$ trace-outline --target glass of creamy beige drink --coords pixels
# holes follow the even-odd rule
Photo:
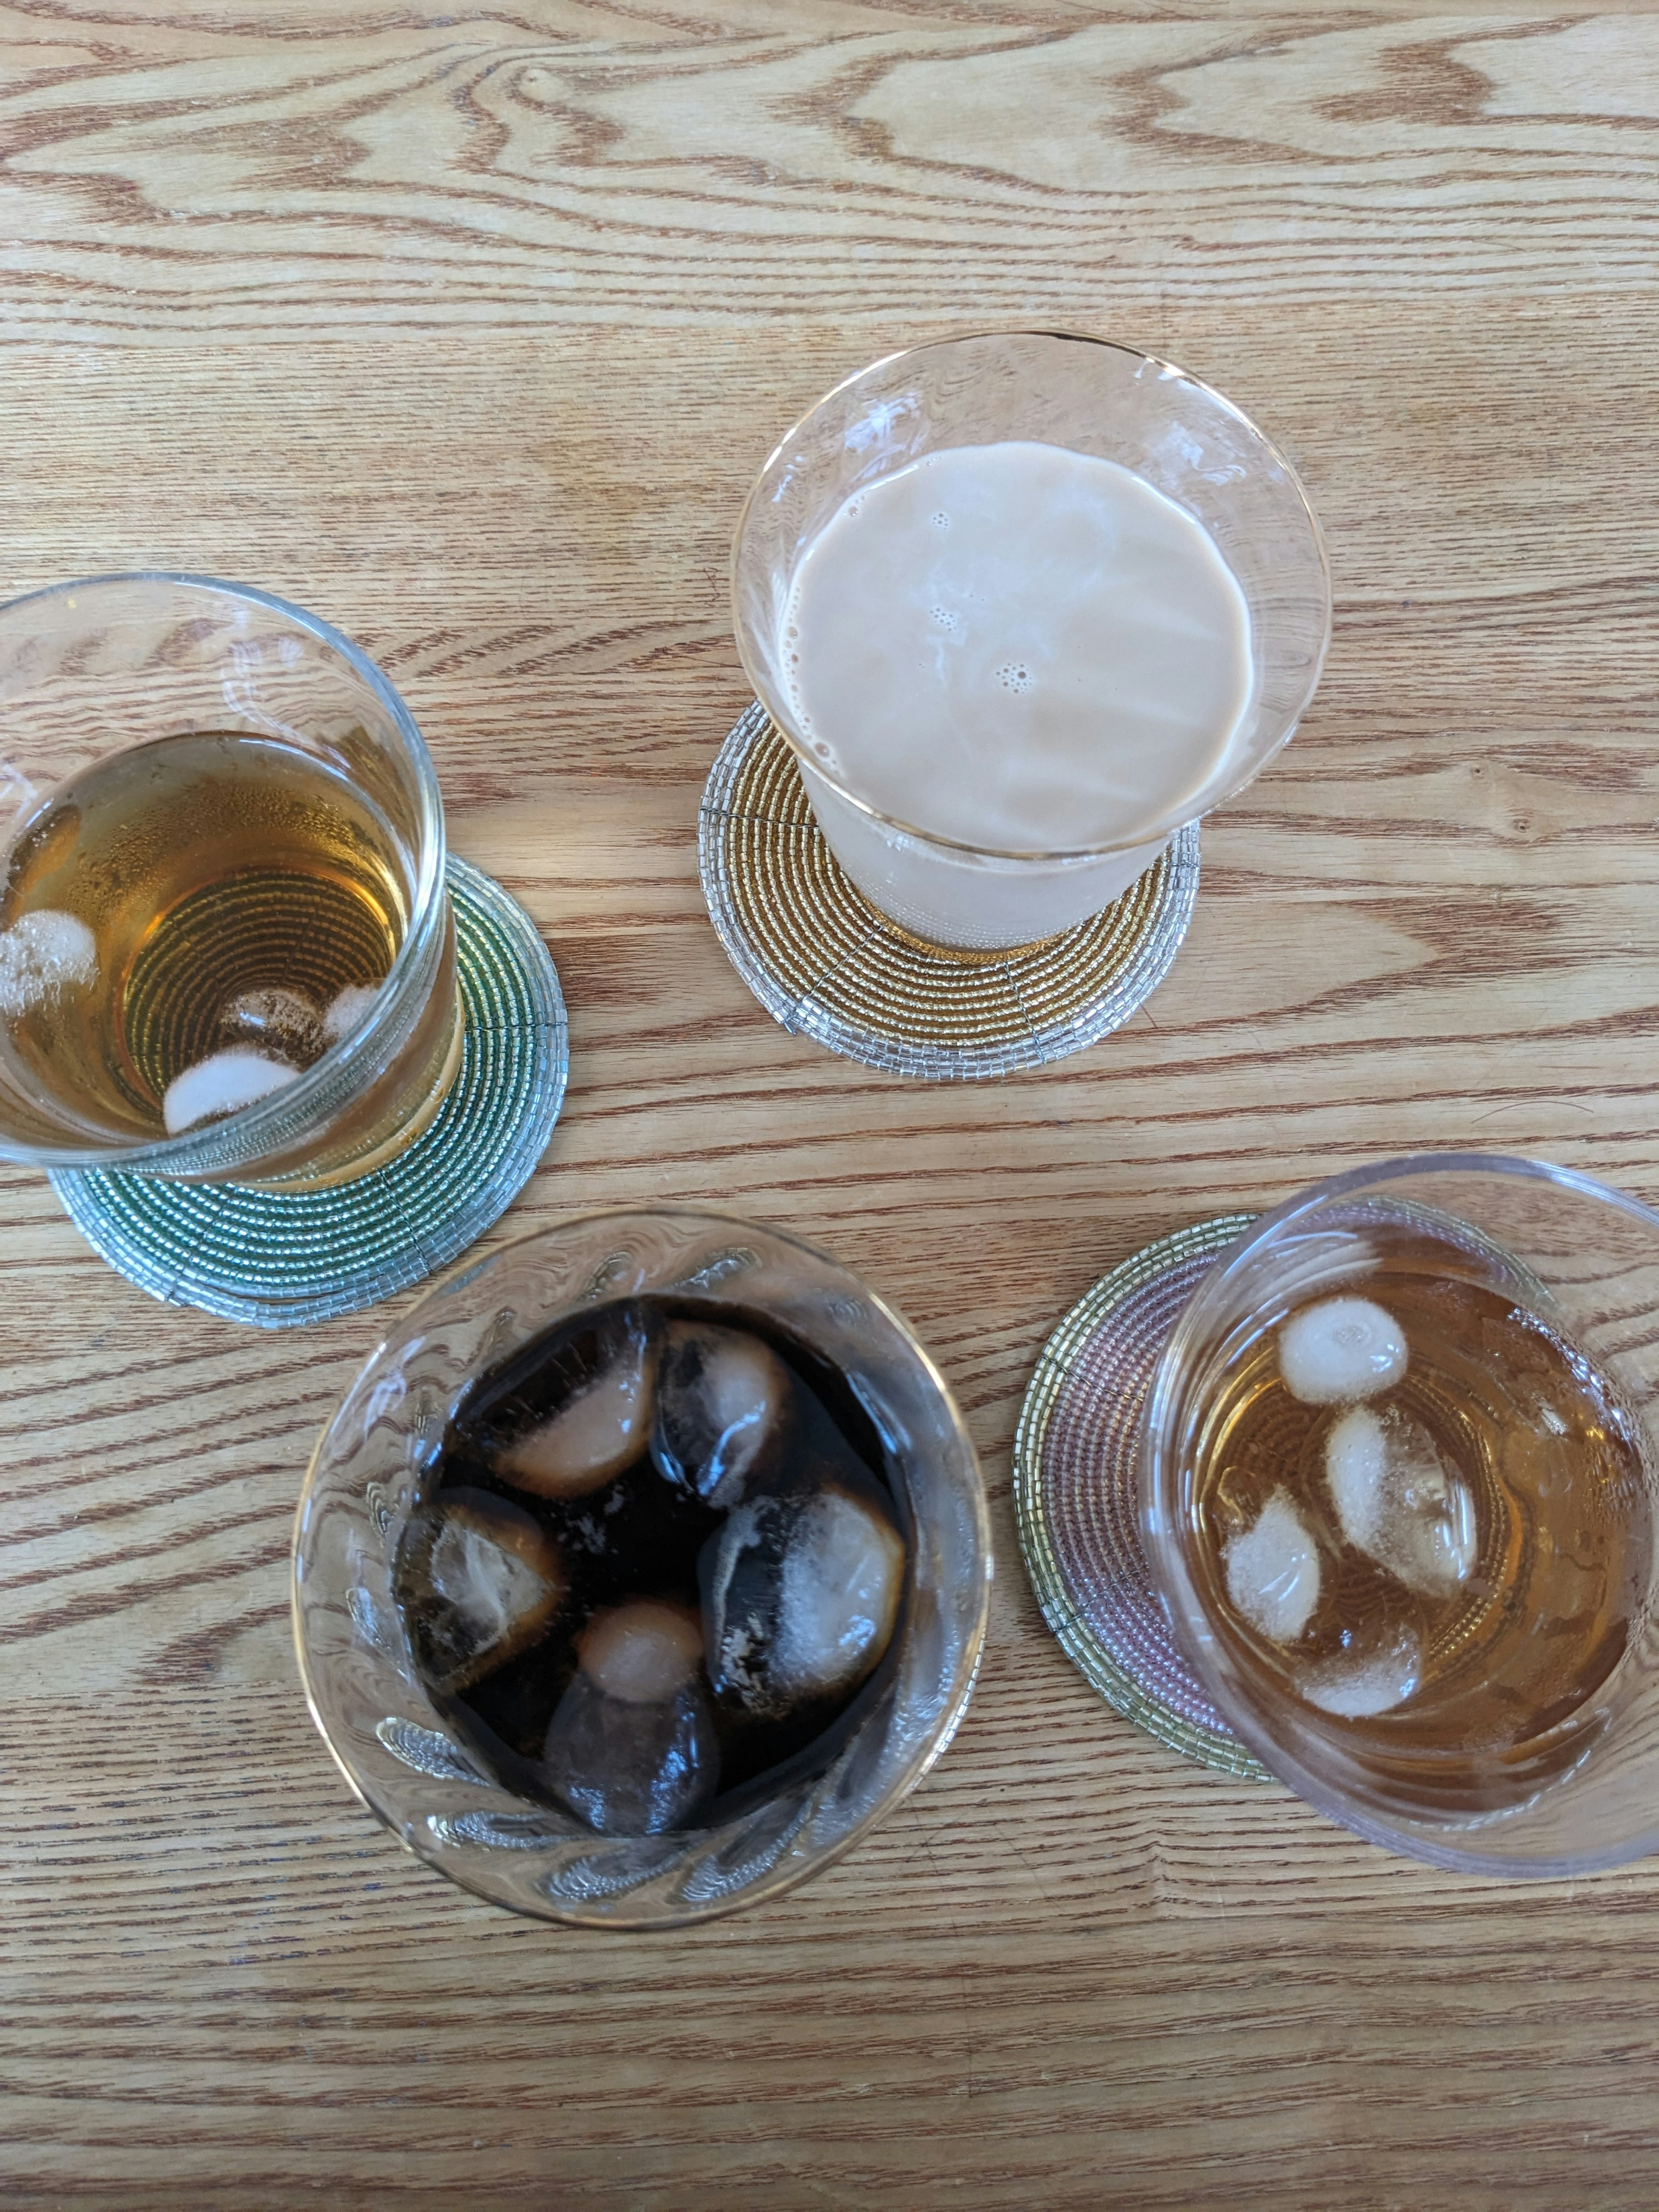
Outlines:
[[[818,824],[851,882],[901,927],[941,945],[981,950],[1026,944],[1067,929],[1113,902],[1156,858],[1174,832],[1243,788],[1291,735],[1316,684],[1330,629],[1328,574],[1317,522],[1293,469],[1237,407],[1182,369],[1122,345],[1073,335],[1019,330],[926,343],[884,359],[840,385],[788,432],[761,471],[738,526],[732,580],[738,649],[759,699],[795,752]]]

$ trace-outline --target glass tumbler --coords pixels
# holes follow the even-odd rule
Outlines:
[[[0,942],[0,1156],[48,1169],[118,1170],[180,1180],[307,1189],[356,1177],[408,1144],[436,1113],[460,1061],[461,1034],[441,802],[430,757],[408,708],[383,673],[338,630],[271,594],[204,577],[148,572],[68,583],[0,606],[0,821],[7,865]],[[390,962],[378,982],[358,984],[354,1020],[293,1079],[235,1109],[168,1134],[139,1031],[162,1057],[191,1028],[191,984],[222,976],[278,991],[291,980],[283,963],[326,964],[285,920],[280,885],[308,869],[323,884],[361,861],[386,918],[379,945],[350,956]],[[192,972],[147,973],[146,950],[194,898],[205,920],[187,923]],[[320,860],[305,842],[315,793],[325,793],[332,846]],[[32,911],[30,885],[45,883],[46,921]],[[228,874],[205,877],[222,843]]]
[[[1066,333],[1016,329],[925,343],[879,361],[839,385],[787,433],[763,466],[740,515],[732,560],[732,607],[738,652],[757,697],[794,751],[817,823],[845,872],[870,901],[908,931],[940,946],[981,950],[1027,944],[1069,928],[1109,906],[1151,865],[1175,831],[1242,791],[1291,736],[1317,684],[1329,633],[1330,586],[1321,531],[1291,464],[1236,405],[1176,366],[1121,343]],[[973,846],[885,813],[825,762],[826,746],[800,728],[785,675],[787,613],[799,564],[817,535],[854,493],[938,450],[1006,441],[1042,442],[1115,462],[1140,477],[1205,526],[1243,590],[1250,619],[1251,690],[1237,733],[1205,784],[1162,816],[1127,815],[1109,841],[1073,849],[1030,852]]]
[[[945,1748],[968,1705],[984,1638],[992,1562],[986,1504],[974,1449],[947,1387],[915,1335],[893,1310],[838,1262],[781,1231],[720,1214],[665,1209],[610,1212],[574,1219],[511,1243],[440,1285],[416,1304],[373,1354],[328,1425],[313,1455],[299,1505],[294,1548],[294,1622],[301,1670],[314,1719],[355,1793],[413,1854],[484,1899],[542,1918],[618,1928],[661,1928],[702,1919],[775,1896],[835,1861],[918,1782]],[[908,1536],[908,1583],[877,1695],[825,1770],[784,1781],[775,1796],[714,1826],[635,1837],[602,1836],[571,1815],[514,1795],[481,1772],[423,1686],[392,1592],[393,1563],[453,1412],[473,1380],[533,1339],[592,1305],[657,1293],[739,1323],[747,1310],[840,1369],[879,1433]]]
[[[1141,1437],[1142,1531],[1148,1562],[1180,1643],[1218,1710],[1262,1762],[1312,1805],[1371,1840],[1449,1869],[1492,1875],[1574,1875],[1659,1848],[1659,1622],[1654,1613],[1659,1418],[1659,1214],[1613,1188],[1559,1167],[1498,1156],[1450,1153],[1388,1161],[1318,1184],[1264,1216],[1215,1262],[1181,1315],[1149,1392]],[[1262,1668],[1218,1574],[1213,1541],[1203,1541],[1200,1468],[1231,1464],[1223,1413],[1287,1316],[1328,1296],[1381,1304],[1404,1298],[1397,1254],[1407,1247],[1437,1254],[1428,1304],[1440,1343],[1405,1326],[1396,1402],[1410,1413],[1414,1366],[1474,1379],[1441,1402],[1460,1479],[1488,1502],[1455,1572],[1467,1578],[1437,1616],[1428,1720],[1414,1720],[1412,1702],[1343,1711]],[[1370,1498],[1344,1489],[1364,1467],[1325,1440],[1323,1509],[1342,1515],[1342,1534],[1406,1575],[1422,1572],[1423,1554],[1371,1529]],[[1413,1492],[1376,1492],[1384,1510],[1446,1496],[1404,1428],[1395,1428]],[[1567,1371],[1607,1394],[1606,1410],[1564,1417],[1550,1377]],[[1587,1596],[1606,1559],[1619,1559],[1619,1602]],[[1401,1413],[1385,1412],[1361,1428],[1378,1441]],[[1326,1555],[1328,1572],[1348,1573],[1352,1552]]]

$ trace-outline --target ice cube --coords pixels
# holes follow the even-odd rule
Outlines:
[[[168,1134],[179,1133],[207,1121],[228,1116],[298,1079],[299,1069],[248,1046],[232,1046],[215,1054],[177,1076],[167,1088],[162,1103],[163,1124]]]
[[[1336,1420],[1325,1440],[1327,1482],[1344,1538],[1418,1595],[1428,1597],[1449,1596],[1473,1571],[1479,1544],[1472,1489],[1448,1468],[1428,1431],[1396,1406],[1379,1413],[1368,1407],[1357,1405]]]
[[[1280,1330],[1278,1350],[1280,1376],[1291,1395],[1306,1405],[1347,1403],[1367,1399],[1401,1380],[1407,1368],[1407,1348],[1403,1334],[1391,1315],[1374,1300],[1343,1295],[1322,1300],[1294,1314]]]
[[[490,1492],[458,1486],[442,1490],[431,1505],[413,1516],[398,1549],[393,1585],[421,1670],[433,1687],[445,1693],[465,1688],[539,1638],[552,1623],[568,1591],[568,1579],[559,1547],[526,1510]]]
[[[737,1508],[705,1547],[699,1561],[708,1673],[717,1694],[732,1698],[757,1719],[775,1719],[807,1703],[848,1692],[876,1667],[891,1638],[903,1589],[904,1541],[872,1483],[853,1486],[833,1476],[816,1488],[755,1496]]]
[[[640,1457],[647,1443],[655,1402],[656,1347],[645,1327],[633,1316],[612,1322],[601,1341],[596,1371],[549,1418],[507,1444],[496,1462],[499,1471],[519,1487],[550,1499],[571,1499],[589,1494],[611,1480]]]
[[[1391,1645],[1328,1662],[1308,1673],[1297,1686],[1304,1700],[1340,1718],[1371,1717],[1395,1708],[1413,1694],[1419,1682],[1419,1650],[1415,1637],[1403,1632]]]
[[[659,1703],[674,1696],[696,1671],[703,1656],[701,1622],[690,1609],[653,1600],[636,1600],[596,1615],[583,1632],[579,1646],[580,1666],[608,1697],[630,1703]]]
[[[1287,1644],[1301,1634],[1318,1603],[1321,1574],[1316,1541],[1283,1487],[1273,1491],[1250,1529],[1228,1540],[1224,1552],[1228,1592],[1232,1606],[1263,1636],[1276,1643]]]
[[[649,1835],[678,1825],[715,1790],[719,1766],[718,1746],[706,1692],[696,1674],[702,1651],[700,1626],[690,1611],[651,1600],[636,1600],[596,1616],[579,1641],[580,1666],[548,1725],[544,1755],[545,1777],[570,1809],[601,1834]]]
[[[772,1348],[750,1333],[711,1324],[677,1322],[668,1326],[659,1374],[651,1449],[666,1478],[717,1508],[726,1510],[738,1503],[750,1476],[775,1455],[786,1422],[793,1389],[789,1371]]]
[[[320,1022],[324,1041],[330,1045],[337,1042],[358,1026],[380,994],[378,985],[350,985],[340,990],[324,1011]]]
[[[303,1069],[313,1063],[324,1048],[322,1024],[317,1006],[303,992],[282,987],[270,986],[246,989],[228,1000],[220,1015],[220,1036],[229,1044],[248,1044]]]
[[[41,908],[24,914],[0,936],[0,1015],[14,1018],[69,990],[90,985],[97,975],[96,942],[92,930],[77,916],[61,910]]]

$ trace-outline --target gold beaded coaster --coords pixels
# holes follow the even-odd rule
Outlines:
[[[1097,1042],[1127,1020],[1168,974],[1191,919],[1199,881],[1199,825],[1182,829],[1158,860],[1109,908],[1054,938],[1005,952],[957,952],[919,940],[880,913],[845,877],[815,821],[793,751],[758,702],[743,714],[724,743],[707,783],[699,817],[699,871],[712,921],[734,967],[763,1006],[784,1029],[809,1036],[837,1053],[890,1073],[933,1079],[986,1078],[1043,1065]]]
[[[1139,1449],[1141,1417],[1152,1382],[1173,1328],[1202,1275],[1255,1217],[1231,1213],[1177,1232],[1143,1249],[1096,1284],[1064,1319],[1043,1348],[1024,1402],[1014,1447],[1016,1522],[1025,1564],[1044,1617],[1063,1649],[1113,1708],[1168,1747],[1235,1777],[1267,1779],[1267,1773],[1222,1720],[1174,1643],[1161,1601],[1153,1589],[1139,1534]]]

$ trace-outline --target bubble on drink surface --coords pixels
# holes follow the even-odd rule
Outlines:
[[[1324,1443],[1326,1477],[1340,1527],[1346,1540],[1419,1595],[1438,1598],[1450,1595],[1472,1572],[1479,1547],[1474,1492],[1447,1465],[1426,1429],[1396,1406],[1378,1413],[1364,1405],[1352,1407],[1335,1421]]]
[[[845,1480],[837,1473],[811,1489],[757,1496],[736,1509],[705,1547],[699,1561],[708,1670],[717,1695],[732,1698],[754,1718],[775,1719],[817,1699],[847,1694],[875,1668],[892,1638],[903,1586],[906,1547],[890,1511],[869,1479]]]
[[[997,679],[1006,690],[1024,695],[1031,690],[1033,681],[1029,666],[1025,663],[1006,662],[999,665],[995,672]]]
[[[329,1046],[338,1042],[361,1024],[380,996],[380,987],[374,985],[348,985],[339,991],[323,1011],[320,1027],[325,1042]]]
[[[238,1045],[224,1048],[182,1073],[168,1085],[162,1100],[162,1119],[167,1134],[175,1134],[234,1114],[297,1080],[301,1071],[293,1065],[250,1046]]]
[[[554,1621],[570,1583],[558,1544],[526,1510],[489,1492],[447,1486],[432,1505],[414,1514],[400,1542],[393,1569],[393,1589],[422,1673],[435,1689],[445,1693],[465,1688],[540,1638]]]
[[[1261,1634],[1274,1643],[1287,1644],[1301,1634],[1318,1604],[1321,1575],[1317,1542],[1283,1487],[1273,1492],[1251,1528],[1231,1538],[1224,1549],[1228,1595],[1235,1609]]]
[[[933,527],[940,531],[948,531],[951,526],[951,517],[948,512],[942,510],[935,510],[929,518]]]
[[[794,1394],[789,1370],[772,1347],[748,1332],[702,1322],[675,1322],[667,1327],[659,1372],[651,1451],[667,1480],[720,1510],[738,1504],[752,1476],[777,1456]]]
[[[221,1013],[218,1033],[228,1044],[246,1043],[303,1069],[312,1064],[324,1049],[322,1023],[316,1003],[302,991],[279,986],[262,986],[239,992],[227,1002]]]
[[[1371,1717],[1390,1711],[1404,1703],[1417,1689],[1420,1677],[1420,1647],[1413,1635],[1403,1631],[1391,1644],[1331,1660],[1311,1670],[1297,1683],[1298,1692],[1308,1703],[1334,1717],[1351,1719]]]
[[[957,613],[941,605],[936,605],[930,610],[931,618],[937,626],[949,634],[954,635],[961,629],[961,618]]]
[[[697,1675],[702,1651],[700,1626],[690,1610],[652,1600],[635,1600],[595,1616],[579,1641],[579,1668],[549,1723],[544,1749],[545,1777],[569,1808],[600,1834],[653,1834],[681,1824],[715,1790],[719,1768],[718,1745],[706,1690]]]
[[[511,1441],[499,1455],[495,1469],[520,1488],[550,1499],[573,1499],[599,1490],[633,1463],[646,1450],[656,1403],[657,1345],[636,1313],[627,1309],[610,1317],[602,1330],[593,1372],[550,1416]]]
[[[1278,1346],[1279,1372],[1288,1391],[1301,1402],[1312,1405],[1349,1403],[1369,1398],[1400,1382],[1407,1370],[1407,1348],[1402,1331],[1388,1310],[1372,1300],[1352,1296],[1339,1296],[1321,1300],[1293,1315],[1280,1329]]]
[[[0,1016],[15,1018],[41,1005],[94,982],[98,970],[96,941],[91,928],[76,915],[57,909],[40,908],[25,914],[0,936]]]

